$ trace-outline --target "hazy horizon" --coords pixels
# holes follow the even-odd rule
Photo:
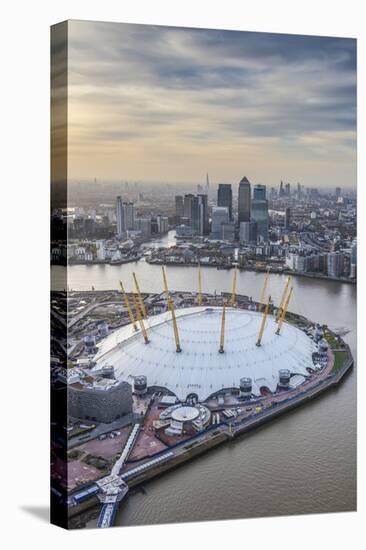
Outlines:
[[[356,41],[352,39],[183,28],[115,23],[69,21],[68,172],[70,181],[130,181],[191,184],[204,183],[208,171],[212,185],[223,182],[236,184],[245,175],[254,183],[276,186],[282,180],[320,188],[356,188]]]

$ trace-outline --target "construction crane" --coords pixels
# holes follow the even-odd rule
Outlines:
[[[279,320],[278,327],[276,331],[276,334],[279,335],[287,312],[288,307],[291,297],[293,289],[293,287],[291,287],[288,295],[286,299],[285,303],[281,316]]]
[[[164,266],[162,266],[163,278],[164,283],[164,287],[167,298],[168,309],[170,310],[172,318],[173,327],[176,346],[176,352],[179,353],[183,350],[181,349],[178,328],[176,320],[174,305],[173,301],[171,298],[168,287],[166,274],[165,271]]]
[[[264,304],[264,299],[267,287],[269,275],[269,269],[268,267],[266,274],[262,291],[259,304],[258,311],[261,312]]]
[[[201,273],[200,264],[198,264],[198,293],[197,302],[200,307],[202,304],[202,282]]]
[[[138,295],[139,302],[141,311],[144,318],[147,319],[147,315],[145,307],[141,294],[137,279],[135,272],[133,272],[133,277],[135,285],[136,290]]]
[[[276,322],[278,322],[280,317],[281,316],[285,301],[285,300],[291,278],[290,275],[287,279],[284,289],[279,307],[277,313],[276,318]]]
[[[261,342],[265,326],[267,316],[269,308],[271,297],[272,296],[268,296],[268,298],[264,313],[262,319],[261,325],[258,337],[256,344],[257,347],[261,346]]]
[[[125,305],[129,315],[130,321],[133,326],[134,330],[137,331],[138,329],[134,316],[128,297],[123,286],[122,281],[120,281],[120,286],[122,294],[124,298]]]
[[[144,339],[146,345],[147,343],[148,345],[149,341],[144,323],[143,318],[140,311],[135,295],[132,293],[132,297],[136,313],[140,326]]]
[[[225,315],[226,305],[224,301],[223,307],[221,321],[221,325],[220,344],[219,353],[224,353],[224,346],[225,326]]]
[[[231,305],[234,306],[235,306],[236,302],[236,289],[237,271],[237,266],[235,266],[234,274],[233,277],[233,281],[231,299]]]

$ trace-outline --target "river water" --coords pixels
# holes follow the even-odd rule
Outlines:
[[[354,510],[356,506],[356,367],[339,387],[324,394],[307,405],[299,408],[228,444],[213,450],[189,463],[146,484],[143,491],[130,495],[122,505],[116,517],[116,525],[134,525],[226,519],[295,514],[346,511]],[[356,286],[343,283],[296,277],[292,279],[294,290],[290,309],[321,323],[326,323],[332,328],[345,327],[350,331],[344,338],[349,344],[356,361]],[[161,292],[162,288],[161,267],[141,262],[119,266],[73,266],[68,269],[68,286],[75,290],[90,290],[92,284],[96,290],[117,288],[120,278],[128,289],[132,288],[131,275],[135,270],[142,291]],[[197,272],[196,268],[167,267],[169,285],[172,290],[197,290]],[[233,271],[202,268],[203,291],[230,291]],[[237,272],[237,292],[259,299],[265,275],[252,272]],[[275,302],[280,299],[286,276],[271,274],[268,288]],[[55,287],[59,279],[62,288],[62,268],[56,268],[54,275]],[[165,238],[164,244],[171,242],[172,234]]]

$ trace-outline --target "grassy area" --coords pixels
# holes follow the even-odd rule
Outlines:
[[[337,349],[341,346],[340,345],[338,341],[333,335],[326,331],[324,334],[324,339],[328,342],[329,346],[333,349]]]
[[[332,370],[332,372],[337,372],[343,365],[347,357],[347,352],[345,351],[336,351],[335,353],[334,351],[335,359],[334,364]]]
[[[306,326],[303,321],[299,320],[295,318],[290,314],[286,314],[285,321],[300,329],[302,329],[306,328]]]

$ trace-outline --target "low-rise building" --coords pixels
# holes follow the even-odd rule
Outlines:
[[[88,385],[79,383],[70,384],[68,388],[68,410],[70,416],[79,419],[96,421],[97,422],[109,423],[131,412],[132,412],[132,389],[130,384],[124,381],[117,382],[108,378],[103,378]]]

